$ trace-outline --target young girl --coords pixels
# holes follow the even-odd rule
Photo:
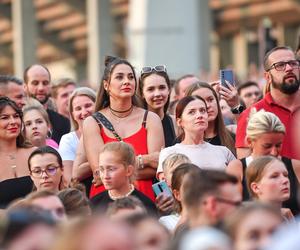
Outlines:
[[[253,198],[264,203],[267,203],[279,209],[281,209],[283,202],[289,199],[290,195],[290,182],[288,176],[288,172],[283,162],[277,158],[270,156],[264,156],[257,158],[251,162],[246,171],[247,186],[250,193]]]
[[[139,88],[140,94],[143,100],[144,108],[155,113],[160,117],[162,123],[164,135],[165,143],[166,147],[174,145],[175,141],[176,133],[175,134],[176,129],[175,118],[174,118],[167,114],[168,106],[169,106],[171,83],[165,66],[160,65],[153,67],[143,67],[141,73],[139,81]]]
[[[111,142],[104,145],[100,152],[99,157],[99,174],[106,191],[96,195],[90,200],[94,208],[99,208],[106,211],[109,204],[115,200],[126,197],[132,195],[140,199],[145,206],[148,211],[155,214],[156,212],[156,208],[153,202],[149,198],[139,191],[134,187],[133,180],[135,172],[135,155],[134,150],[131,145],[124,142]]]
[[[191,171],[198,168],[198,167],[193,164],[189,162],[189,160],[182,156],[185,156],[184,155],[178,154],[179,156],[180,157],[176,159],[183,162],[181,163],[176,162],[172,170],[171,176],[167,175],[171,178],[170,181],[170,187],[172,191],[174,199],[174,205],[173,205],[175,213],[166,216],[160,217],[159,221],[165,226],[169,229],[170,232],[174,232],[176,228],[186,221],[187,217],[185,210],[182,206],[181,201],[182,194],[179,192],[181,192],[181,187],[182,181],[185,175]],[[174,154],[173,157],[171,158],[174,158]]]
[[[49,138],[48,137],[49,132],[51,131],[49,118],[47,113],[43,106],[39,104],[35,104],[33,105],[26,105],[23,110],[24,132],[27,141],[29,142],[36,147],[45,146],[47,145],[57,149],[58,148],[58,144],[53,140]]]
[[[62,159],[58,152],[53,148],[49,146],[45,146],[35,149],[31,154],[28,159],[28,164],[31,178],[37,190],[37,191],[44,190],[48,190],[52,191],[57,192],[62,189],[64,185],[63,182],[63,168]]]
[[[282,160],[287,169],[291,186],[291,196],[289,200],[284,203],[284,207],[290,208],[295,215],[299,212],[299,207],[297,203],[297,197],[300,175],[299,161],[280,156],[285,133],[285,128],[283,124],[275,114],[261,110],[257,112],[253,110],[247,125],[246,134],[246,139],[251,150],[251,155],[245,158],[235,160],[231,162],[226,169],[227,172],[237,177],[241,182],[243,189],[243,199],[245,200],[249,199],[249,194],[247,188],[245,173],[248,166],[253,160],[261,156],[271,155]]]

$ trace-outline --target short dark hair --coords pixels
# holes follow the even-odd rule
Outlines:
[[[186,74],[182,76],[175,81],[174,86],[174,90],[176,95],[177,95],[179,94],[180,84],[181,81],[187,78],[191,78],[196,76],[192,74]]]
[[[183,180],[182,186],[183,190],[183,201],[186,207],[193,211],[197,210],[201,201],[205,196],[209,194],[213,194],[217,195],[221,191],[220,186],[226,183],[238,184],[237,178],[223,171],[215,170],[202,170],[194,170],[186,175]]]
[[[247,81],[238,86],[237,91],[238,91],[238,95],[240,95],[242,89],[243,89],[247,88],[251,86],[255,86],[259,88],[259,87],[258,83],[257,83],[253,81]]]
[[[52,154],[56,156],[57,160],[58,163],[61,169],[63,169],[63,166],[62,159],[58,151],[53,148],[49,146],[43,146],[34,150],[30,155],[28,159],[28,163],[29,171],[31,171],[31,166],[30,162],[33,156],[37,155]]]
[[[0,75],[0,85],[8,85],[10,81],[11,82],[12,82],[18,85],[22,85],[23,84],[22,80],[21,80],[18,78],[14,76],[10,75]]]
[[[263,63],[264,69],[265,71],[269,70],[270,65],[269,64],[269,56],[274,52],[280,50],[289,50],[294,53],[294,51],[292,50],[293,49],[287,46],[278,46],[276,47],[275,47],[266,53],[264,57]]]
[[[28,82],[28,72],[32,67],[36,66],[40,66],[45,69],[48,73],[49,77],[49,82],[51,82],[51,75],[49,69],[45,66],[41,64],[33,64],[35,65],[31,65],[24,70],[23,79],[25,84],[29,83]]]

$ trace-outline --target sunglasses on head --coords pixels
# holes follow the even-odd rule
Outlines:
[[[166,66],[162,65],[158,65],[158,66],[151,67],[149,66],[143,67],[141,71],[141,75],[146,74],[148,74],[154,72],[166,72],[164,73],[168,72],[166,70]]]

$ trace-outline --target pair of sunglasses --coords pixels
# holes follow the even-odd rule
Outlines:
[[[167,72],[166,68],[167,67],[163,65],[159,65],[157,66],[151,67],[149,66],[143,67],[141,71],[141,75],[146,74],[148,74],[154,72],[165,72],[165,73]]]

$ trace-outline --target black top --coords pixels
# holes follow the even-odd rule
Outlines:
[[[52,125],[52,134],[51,139],[55,140],[58,144],[59,144],[61,137],[65,134],[69,133],[70,131],[70,120],[60,114],[50,109],[45,110],[47,111],[51,125]]]
[[[90,199],[92,206],[92,208],[93,210],[97,210],[106,211],[110,203],[114,202],[113,201],[110,197],[107,190],[104,191]],[[149,198],[139,191],[135,189],[134,190],[131,194],[131,195],[136,197],[137,198],[142,202],[146,209],[149,214],[157,216],[157,209],[154,203]]]
[[[293,214],[295,215],[299,214],[300,210],[297,200],[297,198],[299,183],[293,168],[291,159],[284,157],[281,158],[281,159],[283,163],[284,163],[286,167],[288,172],[288,176],[290,183],[290,197],[287,201],[283,202],[283,207],[288,208],[290,208]],[[247,167],[246,162],[246,158],[241,159],[241,160],[243,168],[243,177],[242,181],[243,191],[243,200],[248,200],[250,199],[250,195],[247,188],[246,177],[246,169]]]
[[[23,198],[33,190],[33,183],[30,177],[31,176],[22,176],[24,177],[15,178],[4,180],[0,182],[0,208],[6,208],[7,205],[14,200],[18,198]]]
[[[171,146],[175,144],[175,138],[176,138],[174,126],[172,119],[169,115],[165,114],[163,120],[162,118],[162,123],[164,135],[165,143],[165,147],[167,147]]]

